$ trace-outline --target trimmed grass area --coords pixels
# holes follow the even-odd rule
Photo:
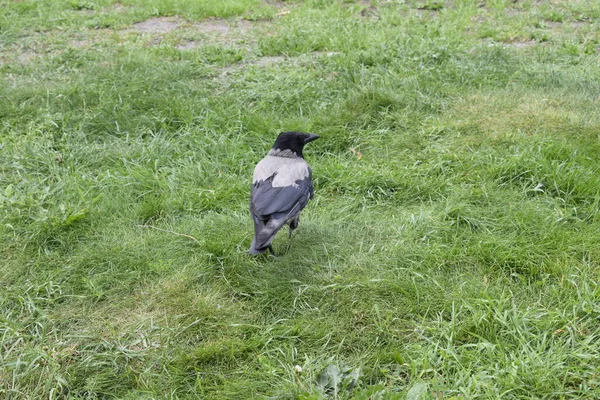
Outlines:
[[[146,399],[165,398],[248,399],[600,399],[600,3],[595,0],[420,0],[392,1],[130,0],[6,1],[0,2],[0,396],[6,399]],[[253,230],[248,208],[252,170],[282,129],[315,132],[323,138],[306,148],[306,157],[313,168],[316,193],[285,256],[279,258],[247,256]],[[273,242],[278,252],[288,248],[285,232]]]

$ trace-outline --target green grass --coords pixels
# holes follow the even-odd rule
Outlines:
[[[38,399],[272,398],[283,399],[588,399],[600,397],[600,143],[600,4],[595,0],[372,1],[136,0],[36,1],[0,1],[0,355],[0,399]],[[253,166],[268,151],[278,131],[295,129],[319,133],[323,138],[308,147],[305,154],[313,169],[316,192],[287,254],[280,258],[247,256],[253,228],[248,211],[249,188]],[[149,20],[162,24],[162,32],[142,31],[138,23]],[[279,252],[289,245],[283,232],[274,242]]]

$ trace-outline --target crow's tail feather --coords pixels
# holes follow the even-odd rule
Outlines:
[[[285,223],[285,219],[277,219],[271,218],[266,224],[262,221],[255,221],[255,235],[252,242],[249,252],[251,254],[260,254],[268,250],[275,235],[278,231]]]

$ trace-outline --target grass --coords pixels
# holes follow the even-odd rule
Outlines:
[[[600,106],[600,5],[595,1],[344,1],[320,0],[275,2],[255,0],[201,1],[108,0],[36,2],[0,1],[0,254],[0,397],[8,399],[178,398],[379,399],[587,399],[600,397],[600,249]],[[278,131],[295,129],[319,133],[323,138],[307,147],[306,156],[313,169],[317,195],[306,210],[289,252],[279,259],[247,256],[253,227],[247,210],[252,167],[269,149]],[[280,252],[288,246],[283,233],[274,242]]]

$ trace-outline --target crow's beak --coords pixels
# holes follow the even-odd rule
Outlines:
[[[315,134],[309,133],[308,133],[304,140],[304,144],[306,144],[319,138],[320,138],[320,136]]]

